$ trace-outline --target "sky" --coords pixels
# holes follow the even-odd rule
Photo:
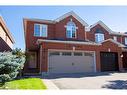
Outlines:
[[[12,37],[13,35],[15,41],[14,48],[20,48],[25,51],[24,31],[23,24],[23,18],[35,18],[42,19],[53,20],[64,14],[68,12],[73,11],[78,15],[87,23],[90,25],[94,24],[95,23],[100,20],[104,22],[111,30],[118,32],[127,32],[127,6],[0,6],[0,14],[4,19],[8,28],[12,34]]]

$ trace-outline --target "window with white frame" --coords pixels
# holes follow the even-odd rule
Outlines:
[[[76,38],[76,26],[74,22],[70,21],[67,23],[66,30],[66,37],[69,38]]]
[[[34,36],[45,37],[47,37],[47,25],[43,24],[34,24]]]
[[[117,36],[113,36],[113,38],[116,42],[117,40]]]
[[[96,33],[95,36],[95,42],[99,43],[103,41],[104,39],[104,34],[100,33]]]
[[[125,45],[127,45],[127,37],[125,37]]]

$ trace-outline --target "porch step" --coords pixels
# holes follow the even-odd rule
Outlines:
[[[119,70],[122,72],[127,72],[127,68],[123,68],[125,69]]]
[[[22,75],[27,76],[41,76],[41,74],[39,73],[25,73]]]
[[[40,76],[39,70],[37,69],[25,69],[27,70],[23,70],[22,74],[23,72],[23,76]]]

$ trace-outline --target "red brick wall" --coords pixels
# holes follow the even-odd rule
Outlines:
[[[125,44],[125,37],[127,37],[127,36],[119,35],[109,34],[109,32],[102,27],[102,26],[98,24],[99,25],[97,25],[90,30],[90,32],[86,32],[87,36],[86,38],[91,41],[95,41],[95,33],[97,28],[98,30],[98,28],[102,30],[103,31],[104,31],[105,40],[111,38],[112,40],[115,35],[117,37],[117,41],[123,44]]]
[[[84,26],[77,20],[72,16],[70,16],[64,19],[59,22],[55,23],[57,24],[46,23],[34,21],[27,21],[26,34],[26,49],[29,50],[35,50],[35,49],[37,50],[39,48],[36,43],[37,39],[59,39],[70,40],[66,38],[66,30],[65,25],[66,27],[68,20],[69,22],[71,18],[78,28],[77,31],[77,38],[74,40],[85,40],[85,36],[88,40],[95,41],[95,32],[97,28],[101,29],[104,33],[105,37],[105,39],[113,38],[113,35],[110,35],[108,31],[106,30],[100,25],[99,24],[94,27],[89,31],[91,32],[86,32],[85,34],[85,26]],[[47,38],[43,37],[35,37],[34,34],[34,25],[35,23],[46,24],[48,25],[48,36]],[[126,37],[124,36],[122,36],[114,35],[117,36],[118,43],[119,41],[121,44],[121,40],[124,45],[125,43],[124,38]]]
[[[124,45],[125,43],[125,37],[127,37],[127,36],[122,36],[122,41]]]
[[[55,43],[42,43],[43,51],[42,49],[43,53],[42,51],[43,56],[42,59],[43,59],[41,64],[43,64],[42,67],[42,71],[47,71],[48,65],[48,49],[52,49],[61,50],[59,49],[64,50],[72,50],[73,45],[74,46],[76,47],[75,50],[88,51],[95,51],[96,53],[96,67],[97,71],[100,71],[100,52],[105,51],[105,52],[109,52],[108,49],[109,51],[109,47],[110,48],[110,52],[116,52],[118,53],[118,60],[120,71],[123,67],[122,66],[122,60],[120,56],[120,54],[122,54],[121,48],[120,48],[115,44],[109,41],[108,41],[104,43],[100,46],[88,45],[81,45],[69,44]]]
[[[99,25],[94,26],[96,27],[91,28],[90,32],[87,32],[87,39],[89,39],[91,41],[95,41],[95,35],[96,29],[99,29],[103,31],[105,39],[109,39],[110,37],[109,32],[102,27],[102,26],[98,24]]]
[[[112,36],[117,36],[117,41],[123,44],[125,44],[125,37],[127,37],[127,36],[123,35],[111,35],[112,39],[114,37]]]
[[[26,34],[26,49],[33,50],[40,48],[36,45],[36,43],[37,39],[61,39],[68,40],[66,37],[66,30],[65,26],[70,19],[72,19],[72,20],[76,25],[78,28],[76,32],[77,34],[77,38],[74,40],[84,40],[85,38],[85,33],[84,29],[85,27],[78,21],[74,18],[74,17],[70,16],[68,17],[65,19],[64,19],[61,21],[55,24],[47,23],[40,22],[34,21],[27,21]],[[45,37],[35,37],[34,34],[34,25],[35,23],[42,24],[47,24],[48,26],[48,36],[47,38]]]
[[[113,35],[113,33],[111,36],[112,40],[114,36],[118,37],[117,38],[117,41],[121,43],[123,43],[122,36],[118,35]]]
[[[55,33],[55,38],[59,38],[62,39],[60,38],[67,39],[66,36],[66,28],[65,27],[70,20],[71,18],[72,20],[76,25],[76,26],[79,28],[75,30],[77,30],[76,33],[77,31],[77,36],[76,40],[84,40],[85,38],[85,27],[77,20],[72,16],[70,16],[66,18],[57,23],[56,24],[55,30],[56,28]]]
[[[55,25],[53,24],[47,23],[37,22],[33,21],[35,22],[31,21],[27,21],[26,34],[26,49],[32,50],[37,49],[38,49],[38,45],[36,43],[38,38],[39,39],[50,39],[54,38],[55,33],[54,35],[55,29]],[[34,36],[34,25],[35,23],[42,24],[47,24],[48,26],[48,37],[47,38],[45,37],[38,37]]]
[[[107,30],[106,30],[100,25],[99,24],[92,28],[90,32],[85,33],[85,26],[84,26],[78,21],[74,18],[75,17],[70,16],[65,19],[61,20],[63,21],[58,22],[55,24],[39,22],[31,21],[27,21],[26,34],[26,50],[33,50],[38,51],[40,49],[39,45],[36,44],[37,39],[52,39],[56,38],[60,39],[69,40],[66,37],[66,30],[65,25],[66,27],[68,20],[69,22],[71,18],[74,23],[75,23],[78,28],[77,31],[77,38],[74,40],[85,40],[85,36],[87,36],[86,38],[92,41],[95,41],[95,32],[97,28],[101,29],[104,33],[105,37],[105,39],[112,38],[114,37],[112,36],[111,36]],[[42,64],[44,64],[40,66],[42,66],[42,71],[47,71],[48,61],[48,49],[57,49],[68,50],[72,50],[72,47],[75,46],[76,48],[76,50],[93,51],[97,52],[96,53],[96,65],[97,71],[100,71],[100,51],[107,51],[108,53],[108,48],[110,48],[111,52],[118,52],[119,62],[119,68],[122,68],[122,62],[120,56],[120,55],[122,52],[121,50],[117,45],[110,42],[105,42],[102,46],[84,45],[65,44],[55,43],[42,43]],[[41,37],[35,37],[34,34],[34,24],[36,23],[47,24],[48,26],[48,36],[47,38]],[[38,67],[40,63],[39,57],[40,59],[40,55],[38,52]],[[121,39],[120,37],[119,37],[118,38],[119,43]],[[123,42],[124,41],[124,37],[122,37]]]

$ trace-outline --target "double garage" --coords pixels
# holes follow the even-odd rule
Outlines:
[[[95,52],[91,51],[56,51],[52,50],[54,51],[49,51],[48,54],[48,73],[81,73],[92,72],[96,72],[96,59]],[[118,71],[118,54],[113,52],[100,52],[100,59],[101,71]]]
[[[94,52],[84,52],[76,51],[78,52],[74,51],[76,52],[70,51],[50,51],[48,55],[49,55],[48,70],[49,73],[80,73],[89,72],[93,72],[96,70],[95,67],[96,69],[95,64],[95,56]]]

